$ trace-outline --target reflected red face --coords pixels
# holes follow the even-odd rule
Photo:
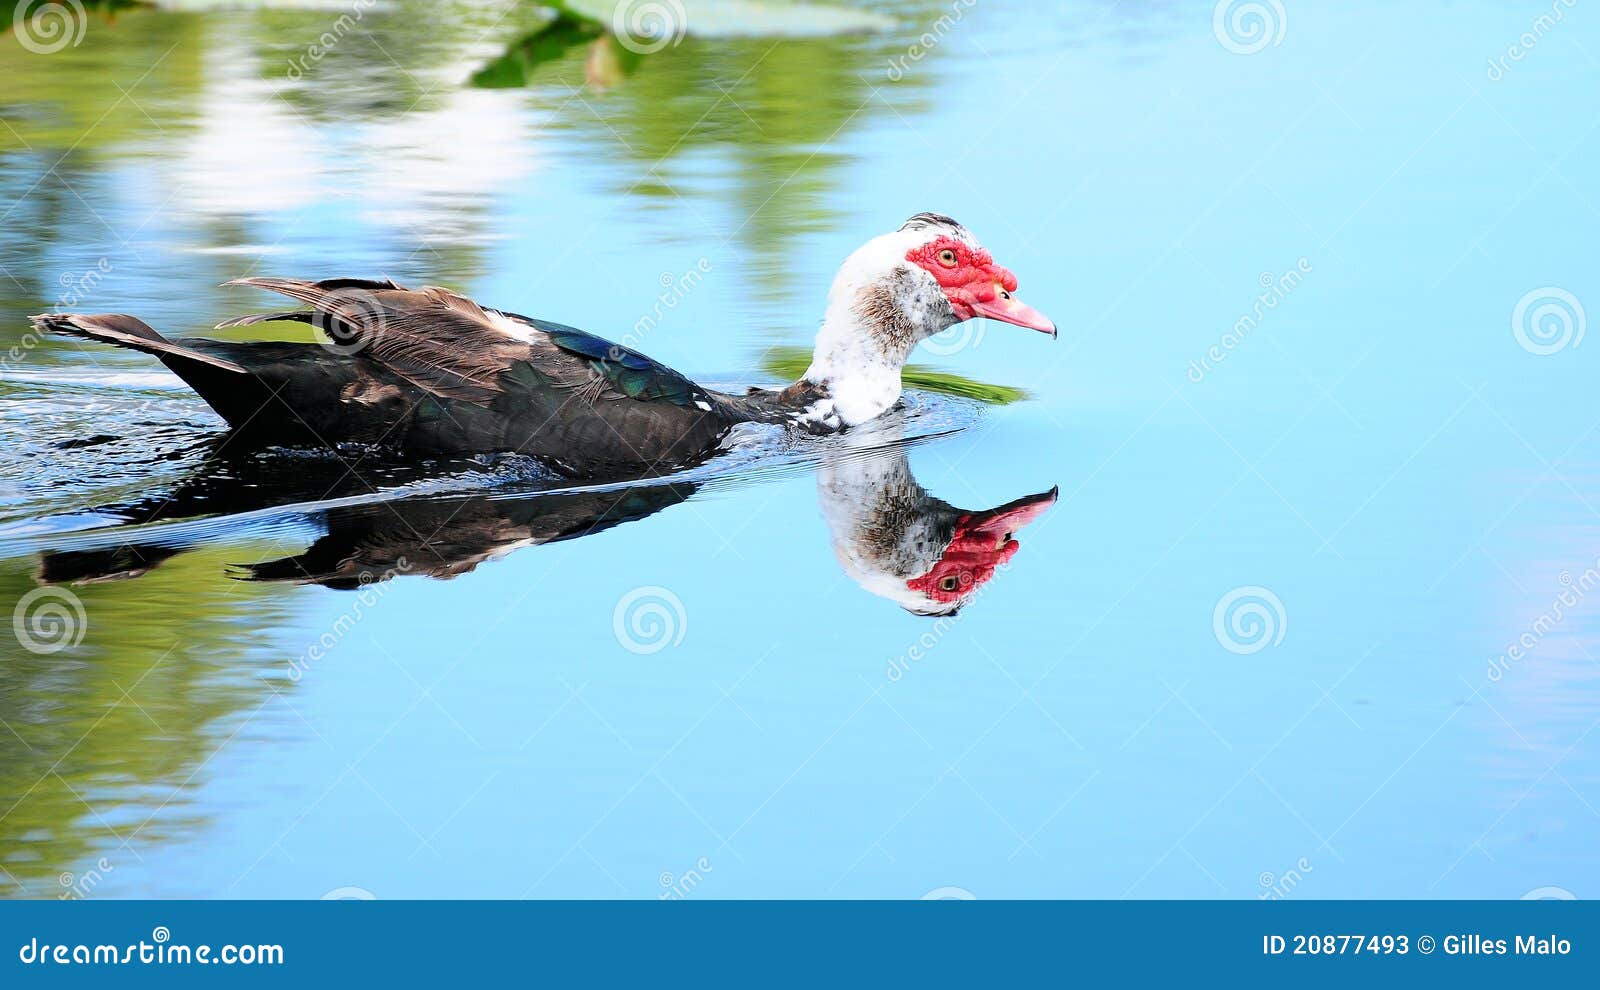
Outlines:
[[[959,322],[981,316],[1055,335],[1056,329],[1053,323],[1041,313],[1013,298],[1018,285],[1016,277],[1007,269],[996,264],[988,251],[947,235],[942,236],[910,250],[905,258],[928,272],[939,283]]]
[[[957,519],[954,536],[941,557],[927,573],[906,582],[907,588],[942,604],[952,604],[968,597],[993,577],[997,569],[1010,561],[1019,549],[1019,543],[1012,538],[1014,533],[1040,516],[1056,502],[1055,492],[1011,504],[1012,508],[975,513],[964,513]]]

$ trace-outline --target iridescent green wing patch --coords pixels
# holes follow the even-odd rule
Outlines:
[[[553,343],[564,351],[587,359],[592,367],[625,396],[640,400],[663,400],[679,406],[710,408],[710,397],[704,390],[679,373],[636,351],[575,328],[540,320],[528,319],[528,323],[545,332]]]

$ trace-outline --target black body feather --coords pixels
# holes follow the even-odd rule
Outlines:
[[[353,441],[428,454],[511,452],[533,455],[572,477],[635,476],[672,470],[707,457],[736,422],[781,418],[785,392],[732,397],[705,389],[643,354],[573,327],[492,310],[441,287],[408,290],[389,280],[249,278],[233,282],[284,294],[310,306],[309,310],[248,315],[218,325],[227,328],[281,319],[308,323],[326,332],[331,344],[169,340],[131,316],[48,314],[33,319],[38,328],[141,350],[156,356],[206,400],[240,437],[259,444],[330,446]]]

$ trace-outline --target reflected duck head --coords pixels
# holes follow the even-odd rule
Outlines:
[[[819,475],[819,496],[832,533],[835,553],[846,574],[864,589],[921,616],[950,616],[979,595],[998,571],[1011,561],[1020,548],[1017,533],[1049,510],[1059,498],[1056,488],[983,510],[963,510],[930,495],[914,479],[903,448],[893,448],[874,455],[835,458]]]
[[[907,604],[908,610],[927,615],[952,615],[975,596],[1000,568],[1006,565],[1020,548],[1015,533],[1044,514],[1058,499],[1058,488],[1046,492],[1024,497],[987,511],[962,513],[956,518],[953,532],[943,551],[926,572],[905,581],[905,587],[916,599],[916,607]]]

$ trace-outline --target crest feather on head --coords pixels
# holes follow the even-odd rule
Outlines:
[[[919,231],[933,229],[938,229],[967,243],[977,245],[977,240],[968,229],[949,216],[930,212],[921,212],[907,219],[901,226],[900,231]]]

